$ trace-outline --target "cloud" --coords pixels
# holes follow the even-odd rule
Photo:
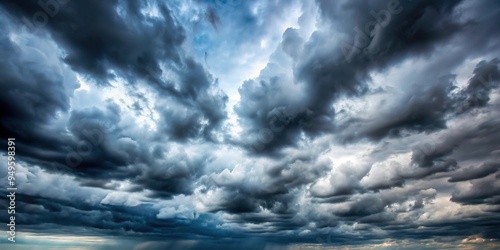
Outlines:
[[[498,4],[490,1],[321,1],[144,1],[46,1],[0,1],[0,43],[1,131],[1,139],[16,137],[16,219],[29,236],[20,241],[28,247],[38,242],[33,235],[77,241],[73,234],[102,238],[105,243],[94,248],[183,249],[241,248],[258,249],[406,247],[410,249],[496,246],[498,239],[496,225],[499,220],[500,90]],[[7,169],[7,147],[3,148],[0,165]]]
[[[354,36],[359,25],[368,22],[365,17],[371,17],[370,10],[379,8],[382,2],[378,2],[369,8],[361,7],[355,2],[346,5],[343,13],[335,13],[329,2],[319,0],[323,25],[339,28],[336,34],[329,30],[316,31],[305,44],[295,34],[295,44],[291,45],[293,29],[286,31],[281,45],[286,53],[291,53],[289,46],[294,46],[291,66],[292,72],[275,71],[271,76],[261,73],[258,79],[246,81],[239,91],[242,98],[236,109],[246,132],[250,135],[250,142],[244,143],[261,147],[260,152],[274,152],[285,146],[294,146],[293,142],[303,132],[307,136],[313,137],[333,131],[335,127],[335,111],[332,107],[333,103],[342,97],[353,97],[365,95],[369,91],[370,71],[383,69],[412,56],[406,52],[426,54],[433,52],[433,47],[452,37],[467,25],[453,20],[453,9],[459,2],[451,2],[440,4],[425,2],[420,5],[410,4],[405,6],[401,3],[401,11],[386,18],[388,24],[378,29],[378,33],[368,43],[379,51],[375,55],[362,51],[358,53],[350,52],[350,56],[344,56],[338,48],[344,42],[337,40],[327,42],[332,35],[344,38]],[[399,111],[401,117],[395,117],[376,128],[363,132],[369,137],[379,139],[394,132],[398,127],[419,130],[442,128],[444,122],[439,115],[440,109],[444,112],[447,92],[444,85],[437,84],[422,90],[428,92],[418,98],[410,96],[401,100],[413,99],[413,107]],[[344,18],[340,23],[334,22],[351,11],[354,16],[359,18],[346,23]],[[287,64],[286,59],[279,59],[281,51],[277,50],[273,56],[278,63]],[[415,113],[430,110],[421,105],[432,105],[435,113]],[[272,130],[276,119],[282,123],[281,128]],[[273,69],[274,65],[270,62],[262,72]],[[280,109],[284,110],[285,116],[273,114]],[[402,21],[412,17],[417,18],[411,23]],[[435,104],[428,103],[428,98],[434,98]],[[359,34],[353,39],[360,40]],[[280,96],[276,93],[289,93]],[[275,93],[272,97],[266,93]],[[332,42],[338,46],[331,46]]]
[[[218,29],[218,25],[220,25],[220,19],[213,8],[209,6],[207,9],[206,13],[206,17],[208,21],[213,27],[216,31]]]
[[[482,61],[477,64],[473,72],[474,76],[470,79],[466,88],[461,91],[458,98],[460,102],[459,103],[463,105],[460,109],[462,112],[475,107],[481,107],[486,105],[490,99],[489,95],[492,89],[498,88],[500,80],[499,61],[496,57],[490,61]]]
[[[459,172],[454,173],[450,179],[447,181],[451,182],[455,182],[464,181],[482,178],[494,173],[496,173],[500,168],[498,164],[490,162],[489,162],[477,167],[470,167],[461,169]]]
[[[484,178],[471,181],[471,186],[466,188],[457,190],[453,192],[451,200],[455,202],[466,204],[498,204],[500,200],[498,194],[499,187],[498,182],[498,175],[491,175]]]

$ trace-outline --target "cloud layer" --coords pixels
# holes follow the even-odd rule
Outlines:
[[[400,246],[422,248],[498,247],[497,225],[500,219],[500,31],[498,27],[500,4],[494,1],[323,1],[146,1],[49,1],[0,1],[0,41],[1,131],[2,141],[15,136],[17,145],[18,221],[26,237],[20,241],[28,247],[48,235],[70,237],[103,237],[105,245],[94,244],[90,249],[110,249],[133,245],[136,249],[233,249],[238,242],[250,249],[303,247],[313,249],[331,246],[361,248]],[[0,164],[7,169],[5,152]],[[48,237],[49,244],[59,244],[56,239]]]

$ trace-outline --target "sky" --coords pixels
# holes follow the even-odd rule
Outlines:
[[[8,227],[3,228],[0,249],[72,249],[76,250],[125,249],[266,249],[500,249],[500,24],[500,1],[490,0],[375,0],[371,1],[351,0],[171,0],[167,1],[99,0],[0,0],[0,136],[1,196],[1,224],[8,224],[8,138],[15,138],[16,243],[8,242]]]

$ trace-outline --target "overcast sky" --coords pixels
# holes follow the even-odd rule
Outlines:
[[[289,0],[174,0],[170,1],[96,0],[0,0],[0,138],[16,138],[16,202],[17,243],[12,245],[2,236],[1,249],[262,249],[326,249],[347,247],[354,249],[488,249],[500,248],[500,0],[433,1]],[[6,187],[7,145],[1,144],[2,186]],[[8,223],[6,189],[2,188],[2,224]]]

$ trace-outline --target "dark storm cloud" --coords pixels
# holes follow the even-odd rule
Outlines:
[[[377,142],[386,137],[399,137],[412,132],[430,132],[444,129],[447,127],[446,123],[450,116],[458,116],[464,113],[487,105],[489,101],[489,96],[492,90],[498,88],[499,84],[498,58],[488,62],[482,61],[477,64],[469,81],[466,87],[456,93],[451,92],[457,88],[456,84],[455,75],[445,75],[440,77],[436,76],[435,80],[426,76],[419,76],[419,81],[412,85],[405,95],[394,101],[395,104],[379,114],[373,119],[369,119],[351,118],[344,121],[339,127],[344,132],[340,137],[345,141],[350,141],[362,138],[367,138]],[[426,69],[429,76],[433,73]],[[420,162],[425,165],[429,162]],[[444,72],[435,72],[438,74]]]
[[[40,196],[26,195],[18,195],[19,201],[19,207],[16,211],[19,219],[18,223],[24,225],[25,232],[37,232],[44,227],[40,225],[57,223],[58,227],[45,228],[45,233],[60,234],[65,234],[72,231],[81,235],[112,235],[116,236],[129,234],[134,231],[133,237],[143,236],[142,240],[149,239],[153,239],[160,236],[164,239],[167,237],[172,239],[181,238],[196,238],[202,235],[212,237],[217,236],[222,232],[217,232],[209,229],[205,226],[216,227],[210,221],[210,216],[200,216],[197,221],[191,222],[187,222],[180,219],[166,219],[156,218],[157,210],[152,208],[151,205],[143,205],[135,207],[130,207],[101,204],[89,204],[82,200],[76,200],[70,201],[58,199],[52,199]],[[232,232],[226,232],[227,236]],[[1,219],[3,223],[5,217]],[[205,227],[200,226],[204,223]]]
[[[141,172],[131,179],[132,182],[152,191],[151,197],[156,197],[169,198],[178,194],[191,194],[194,187],[193,184],[201,175],[204,171],[204,166],[210,161],[210,157],[208,155],[202,154],[195,157],[185,152],[176,153],[167,151],[166,153],[168,156],[164,161],[158,162],[151,162],[141,168]]]
[[[333,7],[325,7],[334,3],[327,1],[318,1],[324,18],[332,20],[332,28],[341,28],[351,38],[355,41],[362,39],[363,34],[359,34],[356,27],[363,27],[374,18],[371,13],[376,10],[380,10],[388,15],[385,26],[381,23],[374,36],[368,37],[366,43],[367,51],[354,46],[348,56],[339,54],[339,47],[327,54],[321,50],[319,44],[325,38],[320,36],[314,37],[305,48],[309,55],[297,70],[299,78],[307,81],[311,87],[309,96],[314,107],[326,107],[340,95],[350,95],[363,94],[367,80],[367,72],[376,69],[382,69],[393,63],[404,59],[417,53],[424,55],[430,52],[434,46],[454,35],[457,31],[456,27],[460,27],[460,24],[453,20],[451,12],[458,1],[437,2],[423,1],[416,3],[407,3],[402,1],[392,7],[385,1],[372,2],[368,5],[364,2],[350,2],[342,6],[336,6],[338,10],[330,11]],[[342,17],[351,14],[354,18],[351,23],[347,23]],[[430,16],[423,15],[425,11],[441,13],[438,15],[434,14]],[[406,34],[411,27],[415,30],[415,34]],[[375,49],[382,52],[373,55],[369,53]],[[423,22],[431,24],[423,26]],[[371,56],[375,56],[374,60],[370,60]],[[442,32],[442,29],[447,29],[447,32]]]
[[[203,178],[202,181],[210,188],[221,188],[224,192],[224,196],[213,209],[217,211],[223,210],[235,214],[243,214],[257,212],[264,208],[277,215],[281,215],[292,214],[297,209],[295,205],[296,199],[294,193],[301,187],[310,183],[323,174],[329,169],[329,161],[325,159],[318,159],[306,153],[291,153],[284,159],[277,163],[266,163],[256,162],[249,166],[250,169],[254,164],[255,170],[259,175],[247,180],[241,182],[237,182],[226,180],[231,176],[227,171],[217,174],[213,174],[208,178]],[[236,170],[232,170],[234,175]]]
[[[465,221],[461,218],[442,221],[429,221],[421,220],[427,210],[425,208],[434,201],[437,192],[428,190],[408,190],[401,196],[401,190],[397,191],[387,191],[376,194],[368,194],[354,197],[348,204],[347,208],[334,212],[338,217],[336,221],[340,220],[347,225],[351,222],[358,226],[356,231],[363,232],[359,234],[368,238],[372,237],[377,238],[377,236],[371,233],[374,228],[381,229],[391,234],[396,239],[412,239],[419,240],[435,235],[463,238],[469,235],[480,233],[483,237],[494,238],[495,227],[493,226],[498,219],[494,214],[488,214],[480,218],[471,218]],[[398,216],[402,215],[403,211],[410,211],[404,220],[398,220]],[[413,218],[415,223],[407,221]]]
[[[377,238],[376,234],[374,235],[372,230],[376,228],[381,229],[391,234],[394,239],[420,239],[436,235],[456,237],[462,237],[479,233],[490,238],[495,238],[494,234],[495,230],[493,224],[499,219],[493,214],[488,214],[480,218],[471,218],[465,221],[461,218],[456,218],[451,220],[437,221],[421,219],[430,211],[425,208],[433,203],[436,196],[436,190],[428,190],[412,189],[404,191],[400,189],[382,191],[379,193],[371,193],[354,196],[340,209],[334,209],[337,218],[329,217],[321,218],[317,215],[310,215],[310,221],[317,221],[318,225],[333,226],[338,226],[339,222],[345,225],[356,225],[356,230],[360,236],[368,238]],[[406,212],[407,217],[401,221],[397,218]],[[442,206],[436,209],[442,210]]]
[[[500,149],[498,143],[500,136],[498,129],[500,122],[498,118],[494,117],[490,119],[483,120],[466,128],[454,130],[444,134],[442,138],[419,144],[412,152],[412,162],[417,164],[422,167],[432,166],[436,161],[438,162],[448,158],[459,160],[478,160],[483,161],[486,159],[498,159],[498,154],[494,153]],[[492,112],[493,116],[497,112]]]
[[[487,162],[489,163],[485,163],[478,167],[473,167],[473,166],[461,169],[461,170],[453,174],[449,180],[447,181],[451,182],[455,182],[464,181],[482,178],[494,173],[495,173],[500,170],[500,165],[499,163]]]
[[[452,11],[461,1],[445,1],[441,2],[429,1],[373,1],[368,4],[362,1],[353,1],[342,4],[335,4],[330,1],[318,0],[320,9],[324,17],[331,20],[332,27],[337,28],[350,35],[350,39],[343,46],[342,50],[349,55],[348,59],[357,65],[372,61],[374,67],[385,67],[389,63],[403,59],[408,56],[424,55],[430,52],[440,43],[454,36],[466,26],[458,21]],[[355,19],[347,19],[346,16],[353,16]]]
[[[441,77],[436,83],[430,86],[422,88],[421,83],[415,84],[411,90],[398,103],[397,107],[390,112],[390,115],[372,123],[366,128],[361,128],[359,134],[373,140],[379,140],[386,137],[397,137],[401,136],[403,132],[415,132],[432,131],[446,128],[446,120],[445,116],[450,104],[448,94],[452,88],[453,77]]]
[[[411,153],[411,162],[409,168],[406,168],[402,165],[384,170],[385,175],[380,175],[381,179],[371,176],[369,182],[365,183],[364,187],[372,190],[385,189],[403,185],[409,180],[416,180],[428,177],[430,178],[438,173],[455,171],[447,175],[451,177],[450,182],[470,180],[484,177],[496,172],[499,167],[492,162],[498,161],[499,157],[498,153],[499,148],[498,141],[499,136],[498,131],[498,118],[494,118],[481,120],[462,127],[456,127],[432,139],[417,143]],[[472,166],[465,168],[460,168],[459,161],[472,160],[479,162],[476,166]],[[375,161],[380,160],[380,156],[386,154],[388,149],[386,146],[384,151],[376,152],[373,155]],[[492,110],[488,111],[489,115],[495,116],[496,112]],[[371,171],[377,171],[373,167]],[[358,186],[357,190],[361,190]]]
[[[412,155],[412,162],[416,164],[421,167],[429,167],[433,166],[436,161],[439,161],[444,159],[452,153],[454,149],[458,147],[458,144],[454,144],[451,140],[439,144],[434,141],[432,145],[426,144],[422,144],[418,146],[413,150]]]
[[[76,151],[70,152],[64,160],[66,164],[73,164],[78,172],[82,172],[89,176],[100,177],[121,176],[123,179],[126,175],[126,166],[137,162],[139,156],[145,155],[141,147],[138,147],[137,141],[129,137],[117,125],[121,119],[120,115],[121,111],[119,107],[114,103],[110,103],[103,109],[94,108],[72,111],[67,126],[76,140]],[[106,158],[106,162],[101,160]]]
[[[460,140],[460,147],[454,151],[453,157],[459,160],[464,160],[468,159],[475,160],[483,160],[488,158],[497,159],[500,157],[500,145],[497,143],[500,139],[500,131],[497,129],[500,125],[500,121],[497,117],[498,112],[492,112],[490,117],[476,126],[474,127],[475,131],[466,130],[465,136],[455,135],[452,136],[452,140]],[[494,106],[491,110],[499,110],[498,106]]]
[[[496,226],[500,221],[497,215],[493,214],[488,214],[481,218],[477,218],[469,220],[457,220],[446,222],[431,222],[425,223],[425,229],[423,229],[421,234],[417,233],[415,229],[403,230],[398,230],[402,237],[406,237],[423,238],[422,234],[424,235],[435,235],[452,237],[461,236],[464,238],[468,236],[478,234],[485,238],[493,239],[497,238],[496,233]]]
[[[104,189],[116,190],[118,188],[119,184],[115,183],[116,184],[112,184],[106,180],[99,180],[87,178],[75,178],[75,180],[79,182],[81,186],[88,187],[94,187]],[[132,191],[136,191],[138,190],[134,190]]]
[[[498,217],[493,214],[489,214],[482,217],[468,220],[461,220],[461,219],[439,222],[441,221],[434,222],[434,221],[422,223],[420,227],[417,228],[417,226],[411,223],[395,223],[390,220],[387,220],[378,224],[378,228],[393,232],[400,239],[413,239],[419,241],[426,239],[432,236],[437,238],[433,241],[449,245],[453,249],[456,241],[459,241],[471,235],[480,235],[485,238],[493,239],[496,238],[495,233],[495,223],[498,223]],[[423,246],[419,246],[414,248],[408,247],[408,249],[427,249]],[[436,245],[429,248],[430,249],[440,248]]]
[[[210,74],[195,60],[184,55],[180,46],[184,39],[184,31],[174,20],[166,6],[159,4],[158,9],[162,18],[153,18],[142,14],[141,8],[155,3],[143,3],[111,1],[107,2],[96,1],[90,2],[72,1],[61,3],[49,1],[50,7],[58,9],[45,26],[39,27],[39,31],[46,29],[64,52],[63,62],[88,78],[104,85],[119,76],[134,85],[137,80],[145,80],[157,90],[158,98],[166,98],[178,103],[175,107],[160,104],[156,107],[160,112],[160,129],[157,138],[163,138],[166,133],[171,140],[185,140],[189,138],[202,137],[212,141],[212,133],[226,117],[225,108],[227,97],[216,85]],[[64,71],[65,67],[57,57],[51,58],[51,64],[42,65],[47,60],[39,50],[44,44],[36,44],[37,37],[32,37],[35,45],[28,55],[30,47],[20,48],[7,35],[2,36],[3,57],[8,59],[2,67],[2,87],[6,88],[3,99],[6,113],[2,115],[2,137],[15,137],[29,143],[23,152],[30,162],[52,170],[71,172],[82,177],[113,178],[121,179],[136,176],[142,165],[150,164],[149,153],[144,149],[145,141],[119,127],[121,112],[116,104],[111,103],[104,109],[95,108],[80,110],[75,107],[69,115],[68,128],[71,136],[63,132],[65,128],[57,124],[48,126],[58,112],[66,113],[69,109],[69,99],[77,86],[75,75]],[[9,14],[1,17],[11,17],[10,21],[2,19],[2,25],[7,31],[21,28],[25,18],[29,20],[43,8],[35,1],[3,2],[2,6]],[[177,85],[161,77],[162,71],[159,66],[164,62],[178,77]],[[131,93],[143,102],[147,101],[142,95]],[[51,48],[55,55],[58,48]],[[59,66],[64,70],[58,70],[55,66]],[[13,100],[14,94],[18,100]]]
[[[315,136],[333,130],[334,111],[331,104],[341,96],[355,97],[365,94],[368,89],[369,71],[380,70],[418,53],[422,56],[432,52],[435,47],[454,36],[466,26],[454,19],[453,11],[458,1],[437,2],[433,1],[421,1],[417,3],[398,2],[400,5],[390,7],[391,13],[387,9],[387,1],[369,2],[350,2],[343,6],[327,1],[318,1],[324,22],[329,24],[332,30],[339,30],[345,35],[355,40],[366,39],[364,46],[371,48],[367,51],[359,48],[359,44],[351,45],[347,54],[342,53],[345,48],[345,42],[339,44],[342,48],[325,45],[330,35],[328,31],[314,33],[301,49],[294,49],[301,46],[299,39],[293,39],[293,30],[286,30],[281,46],[295,61],[294,73],[295,79],[284,79],[279,75],[265,79],[246,82],[240,90],[241,99],[237,112],[249,127],[247,132],[255,134],[269,129],[274,109],[288,107],[287,112],[293,117],[302,117],[301,122],[287,122],[280,131],[274,131],[270,142],[259,143],[264,146],[261,152],[275,151],[286,145],[293,145],[296,137],[302,132],[309,136]],[[403,128],[407,126],[419,129],[441,127],[443,122],[438,115],[416,114],[381,126],[380,131],[374,130],[370,136],[381,137],[389,133],[392,129],[391,125]],[[362,27],[373,18],[370,11],[382,9],[389,15],[383,25],[379,25],[374,36],[363,38],[367,34],[359,34],[357,27]],[[286,93],[289,88],[296,85],[303,86],[303,97],[290,96],[281,98],[278,93]],[[426,104],[427,100],[423,98],[414,102],[415,110],[424,107],[418,107]],[[442,90],[428,89],[429,97],[433,97],[434,92]],[[253,103],[256,97],[260,97],[258,104],[250,104],[250,97]],[[348,15],[355,18],[342,18]],[[292,47],[295,54],[289,53]],[[374,47],[378,52],[373,55]],[[286,83],[275,83],[281,80]]]
[[[179,193],[188,194],[192,192],[194,180],[202,173],[205,162],[199,159],[184,163],[190,157],[181,156],[161,155],[161,150],[150,151],[147,146],[158,144],[146,137],[130,132],[122,123],[123,110],[113,101],[107,101],[106,106],[81,109],[74,107],[70,108],[70,99],[78,86],[75,74],[60,61],[58,49],[53,43],[43,40],[39,36],[29,35],[30,41],[25,44],[11,39],[7,34],[22,27],[6,17],[19,15],[29,17],[39,8],[36,2],[6,2],[2,6],[10,11],[8,16],[2,9],[1,24],[5,31],[0,43],[3,59],[0,69],[2,92],[2,138],[15,137],[18,141],[18,153],[30,164],[36,165],[48,170],[77,176],[81,185],[113,189],[117,187],[110,181],[131,179],[131,191],[151,190],[151,197],[171,197]],[[228,97],[213,82],[212,78],[198,62],[183,55],[178,43],[166,37],[170,31],[174,37],[182,34],[182,29],[170,27],[173,21],[163,22],[151,20],[152,26],[137,27],[142,21],[126,22],[115,13],[116,8],[131,8],[129,14],[140,19],[141,13],[135,13],[136,7],[118,5],[112,2],[93,2],[94,6],[75,1],[61,7],[58,15],[51,19],[47,27],[55,39],[67,54],[63,61],[82,74],[101,83],[113,78],[103,73],[103,69],[114,69],[118,77],[141,77],[142,67],[150,67],[169,57],[178,57],[180,63],[173,68],[180,80],[179,88],[172,92],[163,92],[156,87],[158,98],[165,98],[178,103],[173,107],[159,103],[152,107],[144,96],[134,91],[135,85],[131,85],[130,93],[147,109],[156,108],[160,115],[159,130],[153,141],[165,140],[165,133],[169,140],[185,141],[189,138],[202,138],[213,141],[211,132],[225,119],[225,105]],[[148,83],[154,83],[160,72],[156,75],[143,74]],[[94,19],[93,7],[106,18],[111,20]],[[132,65],[142,54],[147,57],[137,65]],[[67,119],[67,123],[55,122],[57,118]],[[151,45],[152,40],[162,44]],[[80,32],[72,31],[77,26]],[[73,13],[75,9],[85,9]]]
[[[351,135],[349,129],[347,135],[341,135],[345,139],[366,137],[377,141],[388,136],[400,136],[402,132],[429,132],[446,128],[446,121],[451,114],[460,113],[474,108],[484,106],[489,100],[489,95],[492,89],[498,87],[498,59],[494,59],[489,62],[483,61],[478,64],[466,88],[458,93],[451,93],[454,88],[455,77],[450,71],[469,56],[474,56],[475,51],[469,49],[472,44],[466,37],[475,36],[474,43],[480,40],[485,44],[491,44],[491,49],[497,49],[500,44],[497,38],[499,31],[493,28],[488,21],[481,18],[484,13],[478,14],[462,24],[459,20],[461,10],[456,8],[458,1],[437,2],[433,3],[422,1],[413,3],[401,1],[402,10],[400,14],[390,15],[390,20],[384,28],[376,32],[371,41],[362,43],[367,46],[361,51],[359,47],[354,46],[349,53],[354,58],[349,58],[355,65],[358,58],[365,56],[374,58],[372,62],[376,67],[385,66],[385,61],[408,59],[412,54],[419,53],[416,59],[430,52],[434,52],[437,46],[444,46],[443,41],[447,40],[451,42],[460,37],[459,50],[453,55],[436,61],[434,68],[427,67],[425,73],[416,75],[412,81],[416,81],[413,89],[406,90],[407,96],[396,102],[396,106],[373,121],[365,121],[364,125],[359,127],[356,136]],[[342,9],[337,6],[324,9],[324,11],[343,15]],[[358,32],[355,36],[354,42],[369,38]],[[368,19],[358,23],[359,27],[363,24],[369,24]],[[349,9],[355,5],[351,3],[343,7]],[[357,12],[367,7],[356,6]],[[354,124],[359,123],[356,119],[351,119]],[[352,126],[349,120],[344,126]],[[492,13],[489,19],[498,15]],[[366,18],[370,15],[359,15]],[[387,34],[390,30],[393,36]],[[489,34],[483,30],[490,30]],[[395,46],[390,49],[386,46]],[[376,11],[371,14],[376,16]],[[375,53],[370,54],[373,49]],[[327,5],[323,0],[322,4]]]
[[[204,167],[210,159],[210,155],[202,154],[188,154],[182,150],[178,152],[158,145],[150,149],[144,145],[153,143],[149,139],[137,134],[129,133],[122,127],[118,126],[121,119],[120,114],[122,112],[116,104],[110,102],[104,109],[94,108],[72,111],[67,126],[74,139],[68,146],[67,153],[64,158],[57,159],[38,156],[39,160],[51,160],[49,167],[60,167],[66,170],[71,169],[70,173],[79,176],[82,185],[87,186],[99,185],[110,189],[110,180],[129,180],[134,186],[130,191],[141,191],[145,189],[150,190],[152,197],[159,197],[168,198],[178,194],[191,194],[193,187],[193,182],[204,172]],[[92,178],[96,181],[103,180],[97,183],[89,183],[88,178]],[[40,161],[41,166],[49,162]]]
[[[0,61],[0,84],[2,88],[1,95],[2,116],[0,134],[2,138],[14,137],[19,140],[18,146],[24,155],[35,160],[47,158],[64,158],[64,146],[72,142],[71,138],[63,133],[60,125],[51,122],[70,109],[70,99],[74,90],[79,87],[74,74],[58,63],[58,59],[55,55],[54,45],[49,42],[38,40],[24,41],[20,40],[14,41],[7,34],[17,27],[9,23],[5,18],[5,12],[0,9],[0,24],[5,32],[0,39],[0,54],[5,60]]]
[[[179,61],[180,57],[176,49],[184,41],[184,34],[183,29],[175,24],[167,8],[162,5],[158,7],[163,19],[155,19],[144,16],[139,10],[150,2],[137,3],[133,1],[113,1],[66,1],[64,5],[57,1],[47,2],[50,7],[58,5],[58,10],[47,23],[47,27],[54,39],[63,46],[66,51],[67,55],[64,59],[74,70],[88,74],[100,83],[105,84],[115,76],[110,70],[120,71],[115,73],[122,75],[134,74],[141,77],[147,75],[150,71],[159,73],[159,60]],[[2,5],[21,21],[23,17],[30,21],[36,12],[43,9],[36,1],[7,1]]]
[[[323,198],[323,202],[332,203],[343,202],[353,195],[377,192],[405,186],[410,182],[415,180],[432,179],[435,174],[450,172],[460,167],[454,159],[447,158],[434,160],[431,166],[423,167],[413,163],[403,164],[395,161],[387,162],[382,164],[378,163],[375,156],[371,156],[366,166],[354,166],[350,163],[335,167],[335,174],[329,178],[329,182],[330,188],[326,190],[316,183],[312,187],[310,191],[313,197]]]
[[[491,204],[496,205],[500,204],[500,194],[499,175],[489,175],[489,176],[482,178],[469,181],[471,185],[463,190],[458,190],[452,193],[451,200],[458,203],[467,204]],[[471,174],[477,176],[479,175],[477,172]]]
[[[427,177],[432,178],[432,176],[438,173],[449,172],[454,170],[458,168],[458,165],[456,161],[452,159],[447,159],[445,160],[436,161],[432,166],[423,168],[416,166],[412,165],[408,168],[404,168],[403,166],[399,169],[392,168],[385,171],[385,176],[381,178],[376,178],[367,183],[361,189],[357,188],[363,192],[378,191],[386,189],[391,189],[395,187],[402,187],[412,180],[421,180],[427,178]]]
[[[132,139],[129,135],[123,135],[124,131],[120,128],[116,126],[120,120],[120,111],[118,106],[111,102],[104,109],[94,108],[85,109],[71,112],[69,118],[67,125],[69,135],[62,136],[61,130],[66,129],[61,127],[48,127],[57,135],[59,135],[58,140],[53,140],[41,145],[34,143],[28,145],[20,144],[24,148],[23,155],[27,157],[26,161],[32,164],[38,165],[50,171],[61,171],[68,174],[73,174],[84,178],[91,177],[100,179],[111,178],[123,179],[135,175],[137,170],[129,166],[146,160],[147,153],[138,144],[137,140]],[[43,134],[41,130],[37,133]]]
[[[206,86],[200,89],[200,86],[195,85],[201,82],[209,83],[211,77],[206,73],[201,65],[190,59],[189,58],[186,70],[190,71],[181,78],[188,84],[184,91],[193,98],[183,99],[175,103],[170,103],[164,104],[160,102],[155,107],[161,115],[161,121],[159,122],[160,130],[169,135],[171,140],[182,141],[189,139],[202,137],[208,140],[213,140],[212,136],[212,132],[219,127],[226,117],[226,103],[228,99],[227,95],[218,88],[217,82],[211,86]],[[162,137],[162,134],[157,135]]]
[[[258,153],[273,153],[277,149],[287,145],[293,144],[297,141],[302,126],[318,126],[318,123],[309,122],[312,111],[299,107],[295,107],[287,104],[294,102],[294,95],[288,95],[283,90],[288,82],[285,78],[275,77],[268,80],[262,80],[259,82],[252,80],[246,81],[239,90],[241,101],[235,109],[241,120],[242,125],[246,128],[244,145]],[[269,97],[268,93],[272,93],[273,98]]]
[[[1,41],[1,56],[6,60],[2,60],[0,68],[0,73],[2,78],[1,87],[7,91],[2,91],[2,97],[3,117],[2,124],[4,128],[10,127],[10,129],[2,129],[2,133],[15,129],[13,123],[26,120],[35,120],[46,121],[53,117],[56,111],[67,111],[69,107],[69,98],[68,93],[78,86],[73,79],[66,79],[61,73],[60,69],[51,65],[43,65],[43,62],[48,59],[45,54],[35,48],[26,46],[21,47],[11,41],[7,34],[2,34]]]
[[[489,96],[492,90],[500,87],[500,67],[499,69],[500,60],[496,58],[489,61],[482,61],[477,64],[473,72],[473,77],[469,81],[467,87],[458,94],[456,98],[459,105],[462,105],[458,109],[459,112],[464,112],[471,109],[478,107],[483,107],[489,102],[490,98]]]
[[[168,133],[172,139],[184,140],[198,136],[201,129],[201,134],[208,137],[211,131],[219,126],[226,116],[225,105],[227,98],[223,92],[214,92],[213,79],[198,62],[187,56],[180,47],[185,38],[184,29],[176,23],[167,7],[163,4],[155,2],[113,1],[91,1],[87,2],[70,1],[64,4],[57,5],[58,12],[52,16],[45,26],[53,38],[64,50],[66,54],[62,60],[74,70],[103,85],[110,85],[109,81],[119,77],[132,84],[143,79],[157,91],[160,97],[168,96],[177,102],[182,103],[183,109],[188,110],[189,114],[171,117],[173,110],[162,112],[162,118],[167,128],[163,132]],[[29,21],[41,8],[36,1],[25,1],[21,2],[8,2],[3,5],[21,23],[26,17]],[[156,6],[162,17],[153,17],[143,14],[141,9],[149,6]],[[162,67],[167,67],[178,76],[178,81],[164,78]],[[187,125],[193,126],[181,132],[179,126]],[[203,118],[209,121],[203,124]],[[200,118],[193,120],[195,116]]]
[[[37,1],[0,1],[0,27],[7,31],[0,38],[0,70],[1,138],[16,137],[20,159],[19,223],[26,232],[61,234],[71,232],[87,235],[139,236],[152,241],[137,248],[203,248],[196,240],[208,242],[208,248],[230,248],[269,249],[260,239],[286,244],[297,242],[321,243],[327,233],[337,245],[384,241],[388,239],[421,240],[449,237],[456,241],[472,235],[498,240],[500,177],[500,116],[498,112],[499,60],[490,55],[499,52],[498,3],[470,1],[471,11],[460,14],[464,1],[315,1],[319,8],[316,29],[310,37],[304,37],[303,27],[286,29],[277,48],[259,77],[245,81],[239,89],[240,100],[234,109],[241,127],[241,140],[237,141],[223,131],[228,97],[218,88],[218,80],[184,50],[184,40],[189,37],[166,5],[156,2],[74,0],[60,5],[58,11],[38,33],[15,32],[41,8]],[[260,15],[275,15],[278,20],[287,16],[282,5],[293,1],[241,2],[232,14],[213,7],[225,1],[212,1],[199,8],[200,13],[220,34],[227,29],[234,31],[234,40],[242,43],[260,41],[267,28]],[[111,90],[110,85],[119,84],[134,99],[128,110],[116,100],[102,100],[85,108],[72,104],[77,74],[97,83],[88,93]],[[404,61],[424,60],[426,66],[389,85],[400,87],[401,93],[393,97],[389,88],[371,88],[373,74],[386,74]],[[373,94],[383,94],[386,106],[341,121],[334,106],[340,100],[355,101]],[[157,132],[141,128],[131,112],[150,117]],[[455,82],[462,73],[470,79],[461,89]],[[164,239],[195,239],[185,244],[165,242]],[[156,17],[146,14],[146,7],[154,7]],[[471,72],[455,72],[457,67],[471,67]],[[251,244],[243,244],[245,237],[253,240]],[[144,86],[153,93],[140,93]],[[251,154],[234,145],[253,150]],[[29,42],[19,41],[27,35]],[[225,21],[236,16],[233,23]],[[228,240],[230,245],[218,244]]]
[[[457,11],[460,1],[435,2],[428,1],[412,2],[401,1],[401,12],[390,15],[391,21],[376,30],[374,36],[367,36],[368,41],[364,42],[356,27],[365,28],[365,24],[377,19],[369,12],[388,9],[387,2],[350,2],[342,6],[334,2],[318,1],[324,18],[331,21],[332,29],[341,30],[353,40],[362,44],[340,44],[341,48],[332,48],[327,45],[331,35],[326,31],[313,33],[309,41],[304,43],[293,28],[285,31],[282,43],[258,78],[246,81],[239,90],[241,101],[235,109],[244,128],[245,138],[243,144],[255,152],[266,154],[278,152],[284,147],[296,144],[300,135],[313,136],[335,131],[348,140],[351,132],[343,129],[355,127],[359,120],[345,122],[346,127],[334,127],[335,113],[331,104],[341,97],[353,99],[368,93],[370,80],[368,72],[381,72],[406,59],[425,58],[458,37],[464,38],[474,34],[481,34],[480,40],[486,43],[497,44],[496,33],[473,32],[480,22],[487,29],[493,28],[487,21],[478,19],[474,25],[459,18]],[[459,65],[472,53],[465,41],[457,55],[446,58],[426,68],[403,89],[404,94],[397,97],[391,109],[383,115],[375,115],[375,120],[362,125],[356,135],[356,139],[365,138],[377,142],[385,138],[401,137],[413,133],[429,133],[447,129],[447,120],[456,115],[460,115],[456,107],[462,105],[457,96],[468,95],[470,87],[457,94],[452,92],[456,87],[453,69]],[[404,186],[414,180],[432,179],[436,174],[450,172],[458,169],[457,152],[469,146],[473,138],[483,137],[471,131],[468,135],[452,137],[441,142],[433,142],[428,149],[425,144],[414,149],[409,167],[391,169],[379,179],[364,185],[356,184],[359,180],[351,182],[349,186],[336,190],[335,195],[350,194],[387,190]],[[348,210],[339,212],[338,216],[357,218],[381,213],[389,205],[395,202],[389,199],[382,202],[377,195],[366,199],[366,203],[356,203]],[[294,78],[290,79],[279,68],[274,60],[285,62],[282,52],[293,61]],[[477,82],[479,69],[497,62],[493,61],[479,63],[469,83]],[[254,203],[246,201],[239,204],[247,204],[240,212],[255,212],[257,208]],[[483,147],[485,154],[499,148],[490,143]],[[413,207],[423,208],[422,198],[418,198]],[[389,215],[382,223],[387,223],[395,218]],[[495,66],[488,66],[488,72],[495,72]],[[494,85],[487,85],[489,96]],[[483,149],[471,151],[477,153]],[[241,200],[241,192],[237,197]]]

